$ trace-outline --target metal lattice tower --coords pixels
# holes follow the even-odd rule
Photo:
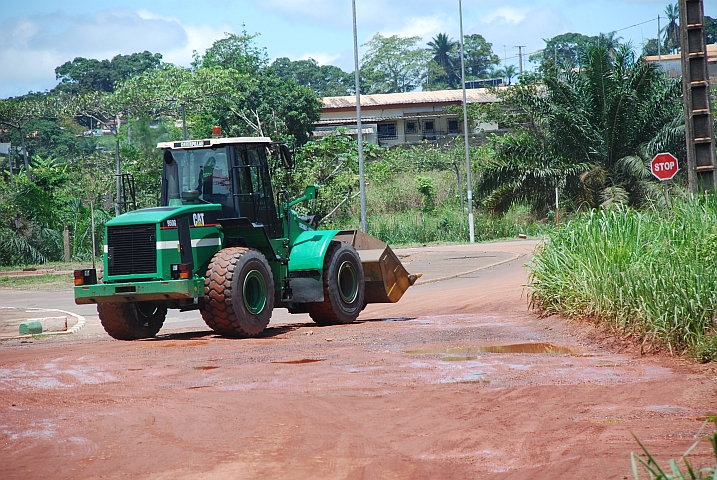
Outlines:
[[[714,132],[710,101],[710,90],[706,41],[704,23],[704,9],[702,0],[679,0],[681,59],[686,135],[689,189],[693,193],[716,189]]]

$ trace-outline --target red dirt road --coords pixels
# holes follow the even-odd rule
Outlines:
[[[95,336],[0,343],[0,473],[1,478],[300,479],[632,478],[629,452],[639,449],[632,432],[662,461],[680,456],[693,442],[705,416],[717,411],[714,368],[662,356],[640,354],[618,342],[603,342],[591,327],[554,318],[541,319],[528,309],[523,289],[530,242],[406,250],[409,272],[421,267],[436,269],[435,259],[457,263],[475,253],[494,254],[498,260],[523,255],[517,260],[456,278],[413,287],[398,304],[369,306],[356,324],[326,328],[304,323],[272,325],[260,339],[223,339],[204,329],[168,333],[150,341],[122,342]],[[709,444],[704,442],[689,457],[698,467],[710,465]]]

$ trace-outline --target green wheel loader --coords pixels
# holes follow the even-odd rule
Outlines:
[[[161,329],[168,309],[199,310],[207,325],[222,336],[258,336],[268,325],[274,308],[285,308],[292,313],[308,313],[318,325],[352,323],[367,304],[397,302],[420,275],[409,275],[395,254],[384,242],[359,231],[315,230],[312,217],[300,217],[292,208],[295,204],[317,198],[318,186],[308,186],[303,197],[291,201],[283,190],[275,195],[270,176],[269,157],[276,153],[287,168],[291,168],[291,156],[286,146],[273,143],[269,138],[215,138],[161,143],[157,147],[163,150],[161,206],[127,212],[106,223],[103,280],[98,283],[95,269],[75,270],[75,301],[79,304],[97,304],[100,319],[109,336],[124,340],[152,337]]]

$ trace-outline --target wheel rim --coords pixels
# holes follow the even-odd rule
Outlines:
[[[349,304],[353,302],[356,298],[358,293],[358,276],[353,264],[349,261],[345,261],[341,265],[338,271],[338,291],[343,301]]]
[[[260,314],[266,305],[267,297],[266,285],[262,274],[256,270],[252,270],[245,276],[243,284],[243,295],[244,303],[248,311],[252,314]]]
[[[146,318],[151,318],[155,316],[159,308],[155,305],[147,305],[135,304],[136,310],[141,317]]]

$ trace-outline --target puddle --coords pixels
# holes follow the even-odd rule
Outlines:
[[[558,354],[577,355],[581,354],[567,347],[560,346],[550,343],[523,343],[519,344],[492,346],[456,348],[436,349],[418,350],[407,350],[403,353],[412,354],[444,354],[465,355],[479,353],[503,353],[516,354],[520,353],[537,354]],[[468,359],[466,356],[462,358]],[[475,358],[469,358],[474,360]]]
[[[298,360],[284,361],[278,361],[272,362],[270,363],[279,364],[303,364],[319,362],[326,360],[324,359],[302,359]]]
[[[436,349],[410,350],[404,351],[404,353],[409,354],[454,354],[459,355],[464,354],[464,355],[477,353],[481,353],[481,349],[476,347],[468,347],[466,348],[458,348]]]
[[[196,370],[210,370],[217,369],[220,367],[218,366],[197,366],[193,368]]]
[[[518,344],[499,346],[491,346],[481,347],[480,350],[483,353],[517,353],[540,354],[566,354],[570,355],[579,353],[569,348],[560,346],[550,343],[524,343],[522,344]]]
[[[415,320],[415,317],[398,317],[396,318],[386,318],[381,320],[381,321],[386,322],[401,322],[406,321]]]
[[[621,423],[625,421],[623,419],[615,418],[591,418],[586,420],[591,423]]]
[[[444,357],[440,359],[443,361],[453,362],[468,361],[476,360],[479,358],[476,356],[450,356],[448,357]]]

